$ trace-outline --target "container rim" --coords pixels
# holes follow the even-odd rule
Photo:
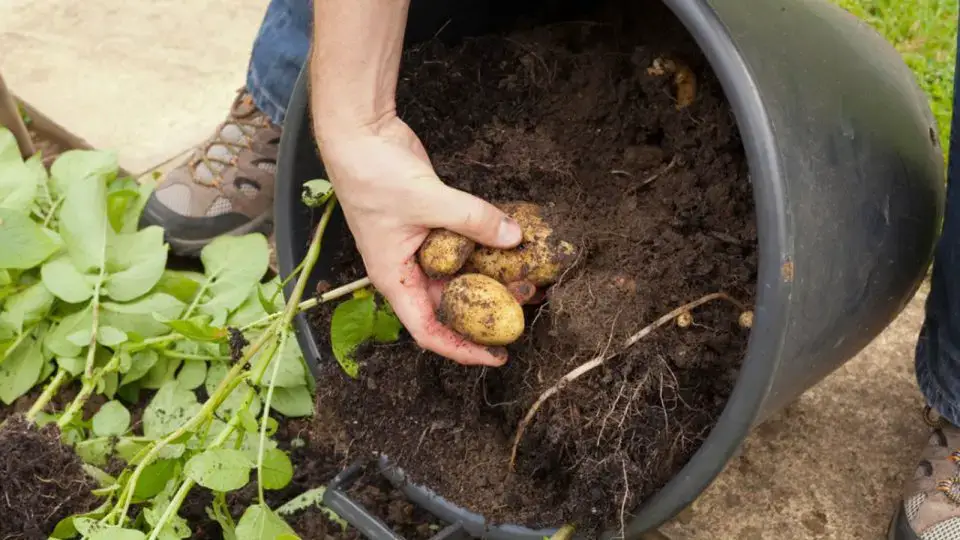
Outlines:
[[[778,368],[785,335],[785,327],[792,283],[782,277],[782,267],[791,263],[794,250],[784,191],[784,174],[772,124],[755,78],[728,30],[711,5],[726,0],[661,0],[677,17],[698,44],[719,81],[737,122],[746,155],[755,206],[759,257],[754,323],[736,383],[715,426],[685,466],[656,493],[635,509],[625,531],[616,530],[603,533],[601,539],[635,538],[664,524],[692,503],[718,476],[758,420]],[[280,141],[277,181],[294,177],[292,169],[297,160],[297,141],[302,129],[311,130],[308,95],[307,67],[300,72],[288,109],[297,116],[288,116]],[[280,276],[287,276],[298,263],[293,242],[280,240],[295,226],[292,197],[299,197],[299,190],[278,190],[275,205],[276,248]],[[293,321],[298,342],[306,357],[321,358],[327,356],[319,350],[305,314],[298,314]],[[288,296],[292,290],[293,282],[284,289]],[[754,351],[768,351],[762,358]]]

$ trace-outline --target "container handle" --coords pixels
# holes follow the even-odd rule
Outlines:
[[[367,538],[371,540],[406,540],[397,534],[392,529],[360,503],[352,499],[346,492],[355,482],[359,477],[369,460],[362,459],[355,462],[335,476],[327,485],[323,498],[323,504],[352,526],[357,529]],[[429,540],[468,540],[472,538],[459,522],[448,525]]]

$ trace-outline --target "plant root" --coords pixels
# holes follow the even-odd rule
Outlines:
[[[532,421],[538,411],[546,401],[559,392],[567,385],[612,359],[625,351],[660,327],[674,320],[679,316],[686,313],[704,304],[717,300],[724,300],[733,304],[743,312],[747,310],[744,304],[723,292],[709,294],[672,310],[628,338],[618,350],[608,355],[606,351],[572,370],[562,377],[552,386],[548,388],[541,394],[518,424],[511,451],[509,466],[511,472],[515,471],[516,458],[519,444],[527,427]]]

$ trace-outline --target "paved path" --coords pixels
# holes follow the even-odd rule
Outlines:
[[[112,0],[1,0],[0,11],[0,69],[15,92],[60,123],[98,147],[117,150],[126,169],[140,172],[175,156],[207,137],[211,129],[222,119],[236,89],[243,84],[248,53],[267,0],[158,0],[147,2]],[[911,469],[917,446],[927,437],[918,413],[922,404],[912,375],[912,353],[922,314],[921,294],[892,327],[857,358],[754,432],[743,452],[685,516],[662,531],[673,540],[842,539],[876,539],[881,536],[905,472]]]
[[[107,0],[0,0],[0,69],[13,91],[49,116],[96,147],[118,150],[123,167],[132,172],[142,172],[205,139],[225,115],[236,90],[243,85],[250,48],[268,0],[161,0],[139,1]]]

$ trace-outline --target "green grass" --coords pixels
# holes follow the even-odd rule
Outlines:
[[[952,99],[958,11],[958,0],[833,0],[839,5],[873,26],[902,54],[907,64],[914,72],[920,85],[930,98],[932,110],[936,118],[943,147],[948,148],[952,107]]]

